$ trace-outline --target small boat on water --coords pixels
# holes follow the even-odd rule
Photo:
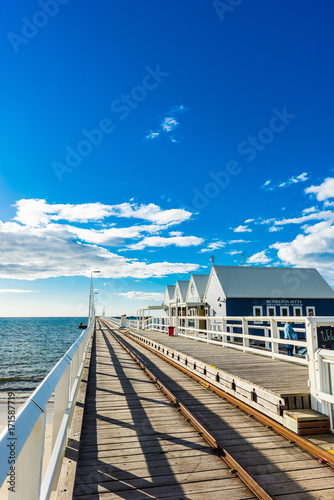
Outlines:
[[[86,324],[84,324],[81,322],[78,327],[80,329],[86,329],[88,325]]]

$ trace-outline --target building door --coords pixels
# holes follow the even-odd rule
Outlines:
[[[202,330],[206,330],[206,320],[204,319],[200,319],[199,322],[199,329]],[[205,316],[205,312],[204,308],[202,308],[198,310],[199,316]]]

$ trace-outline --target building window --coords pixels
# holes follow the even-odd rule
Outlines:
[[[306,313],[308,316],[311,312],[314,317],[315,315],[315,307],[313,306],[307,306],[306,309]]]
[[[302,307],[300,306],[296,306],[293,308],[294,312],[294,316],[300,316],[298,317],[302,316]]]
[[[287,307],[282,307],[280,308],[281,312],[281,316],[289,316],[289,308]]]
[[[267,307],[267,315],[270,316],[275,316],[276,314],[276,308],[272,306],[273,307]]]
[[[262,316],[262,306],[254,306],[253,309],[253,315],[256,316]]]

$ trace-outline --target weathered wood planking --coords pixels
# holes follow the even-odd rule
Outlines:
[[[185,403],[192,412],[227,448],[244,466],[251,466],[254,476],[266,486],[273,495],[284,498],[296,498],[315,499],[321,498],[321,490],[325,490],[328,498],[334,498],[334,470],[322,465],[305,452],[271,430],[266,428],[229,403],[210,392],[184,374],[180,372],[128,338],[122,339],[136,350],[136,355],[158,376],[160,381],[177,396],[180,401]]]
[[[174,408],[138,366],[105,330],[97,328],[95,344],[92,353],[91,362],[80,442],[79,459],[76,472],[76,480],[73,498],[130,499],[159,498],[220,499],[249,499],[255,497],[238,478],[230,474],[229,469],[182,416]]]
[[[159,332],[130,330],[132,336],[150,343],[150,347],[168,356],[174,361],[182,365],[187,365],[187,368],[200,374],[203,378],[243,401],[281,423],[283,422],[283,409],[310,408],[308,382],[308,371],[307,367],[288,362],[270,359],[255,354],[245,353],[229,348],[225,348],[179,337],[169,337]],[[217,384],[217,372],[220,378]]]

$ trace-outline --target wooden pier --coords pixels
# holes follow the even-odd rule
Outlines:
[[[83,378],[78,410],[74,419],[56,497],[63,500],[72,498],[127,499],[165,498],[180,499],[232,499],[255,498],[334,499],[334,469],[321,464],[308,453],[253,419],[236,407],[214,394],[127,337],[122,336],[119,330],[101,321],[97,327],[91,350],[89,373],[88,364]],[[216,438],[217,442],[224,442],[228,450],[262,487],[270,493],[268,497],[254,494],[240,479],[237,473],[217,456],[214,445],[209,446],[199,434],[157,387],[162,382]],[[177,352],[187,349],[185,340],[166,336],[158,349],[169,353],[177,347]],[[118,337],[159,379],[159,383],[154,383],[117,342]],[[269,377],[262,389],[270,391],[265,385],[270,383],[274,386],[274,377]],[[202,358],[210,354],[200,344]],[[292,369],[303,371],[303,367],[291,365]],[[247,369],[241,364],[239,374]],[[216,348],[215,365],[219,361]],[[190,359],[188,350],[182,354]],[[241,359],[243,353],[235,353]],[[264,364],[271,361],[263,358]],[[198,351],[196,359],[201,358]]]
[[[228,393],[249,404],[260,411],[264,412],[278,422],[283,423],[283,410],[310,409],[310,398],[308,384],[308,368],[302,365],[272,359],[259,355],[248,353],[244,353],[228,347],[224,348],[182,337],[170,337],[163,333],[147,330],[143,331],[130,329],[132,337],[148,343],[152,348],[158,352],[165,350],[170,358],[191,370],[200,373],[208,382],[212,382]]]

